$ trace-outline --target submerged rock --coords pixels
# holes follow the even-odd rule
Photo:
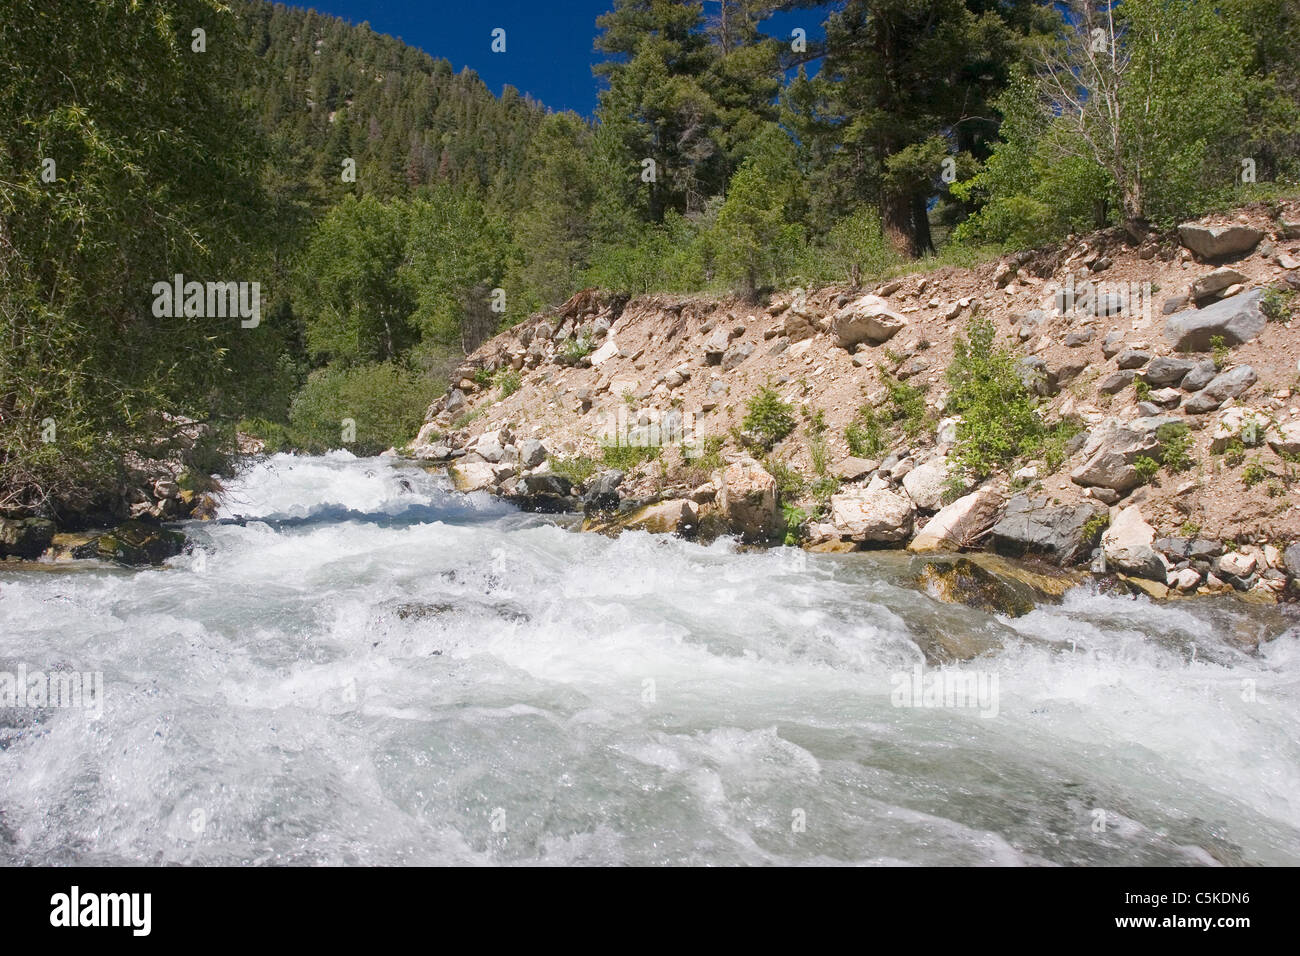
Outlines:
[[[186,540],[182,533],[136,520],[131,520],[121,524],[110,532],[100,535],[96,540],[96,553],[98,557],[127,565],[160,564],[167,558],[180,554]]]
[[[32,559],[39,557],[51,544],[56,530],[54,522],[48,519],[37,517],[25,518],[0,518],[0,557],[11,556]]]
[[[616,535],[626,530],[642,530],[653,533],[666,533],[689,534],[695,529],[698,519],[698,506],[688,499],[673,499],[639,507],[624,513],[585,518],[581,530]]]
[[[917,581],[933,596],[948,603],[960,604],[989,612],[1016,617],[1030,612],[1038,603],[1058,603],[1066,591],[1080,583],[1081,577],[1059,570],[1036,570],[988,555],[971,555],[962,557],[928,559],[920,570]]]

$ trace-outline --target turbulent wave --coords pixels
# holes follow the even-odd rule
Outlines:
[[[0,709],[0,859],[10,863],[476,863],[1233,864],[1300,863],[1300,631],[1284,611],[1224,601],[1159,604],[1080,589],[1015,621],[940,603],[911,585],[895,555],[812,556],[780,548],[763,554],[631,532],[611,541],[476,495],[462,496],[422,469],[337,453],[315,459],[278,456],[253,466],[228,488],[220,521],[187,526],[193,549],[164,568],[130,572],[100,566],[63,574],[17,571],[0,574],[0,672],[60,668],[104,674],[104,713],[55,706]],[[947,674],[981,679],[997,696],[976,706],[898,706],[900,688]],[[926,667],[922,647],[936,634],[990,647],[980,658],[945,669]]]

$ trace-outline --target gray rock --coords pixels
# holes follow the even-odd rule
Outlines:
[[[1137,369],[1148,363],[1152,357],[1150,353],[1134,349],[1128,349],[1118,355],[1116,360],[1118,369]]]
[[[832,474],[846,481],[855,481],[867,476],[876,470],[881,465],[878,461],[850,456],[834,465],[830,469]]]
[[[1155,535],[1154,528],[1144,520],[1138,507],[1134,505],[1123,509],[1102,536],[1102,548],[1108,568],[1164,584],[1167,579],[1167,570],[1165,562],[1153,544]]]
[[[1198,363],[1193,360],[1162,356],[1151,359],[1143,375],[1144,380],[1153,386],[1158,387],[1177,385]]]
[[[1181,383],[1181,387],[1187,392],[1196,392],[1207,386],[1218,375],[1218,370],[1212,359],[1204,359],[1199,362],[1186,374]]]
[[[1136,372],[1129,370],[1119,370],[1107,376],[1098,382],[1097,388],[1100,392],[1108,394],[1115,394],[1132,384],[1136,377]]]
[[[1066,335],[1064,343],[1067,347],[1079,347],[1089,344],[1095,337],[1096,333],[1094,329],[1083,329],[1083,330],[1072,332]]]
[[[1284,554],[1284,561],[1287,569],[1292,576],[1300,577],[1300,543],[1295,543],[1286,548]]]
[[[1235,284],[1247,281],[1243,273],[1229,267],[1221,267],[1199,278],[1192,284],[1191,293],[1193,299],[1199,300],[1211,297]]]
[[[557,497],[567,497],[572,491],[571,481],[563,476],[551,473],[524,474],[519,480],[520,489],[521,493],[532,495],[545,495]]]
[[[887,341],[908,324],[906,317],[889,310],[887,301],[877,296],[866,295],[838,310],[831,319],[831,332],[839,346],[850,350],[859,343],[866,342],[877,344]]]
[[[1095,515],[1105,510],[1098,505],[1083,503],[1072,506],[1051,506],[1045,498],[1034,499],[1021,494],[1010,500],[1002,517],[990,532],[991,547],[999,553],[1014,557],[1033,555],[1040,556],[1062,566],[1073,564],[1090,552],[1093,542],[1084,540],[1083,532],[1085,524]]]
[[[459,389],[453,389],[449,392],[445,407],[445,411],[454,415],[463,409],[466,403],[466,395]]]
[[[1184,405],[1184,410],[1191,414],[1201,414],[1217,409],[1226,401],[1243,393],[1258,381],[1258,376],[1250,365],[1240,365],[1219,374],[1203,389],[1194,394]]]
[[[1102,351],[1104,356],[1109,359],[1115,356],[1123,348],[1124,334],[1118,331],[1112,331],[1105,336],[1102,343]]]
[[[534,468],[540,465],[546,460],[548,453],[543,443],[536,439],[525,439],[519,442],[517,448],[519,463],[525,468]]]
[[[1147,424],[1161,420],[1156,418],[1143,418],[1125,424],[1111,417],[1091,432],[1083,451],[1086,461],[1071,472],[1071,479],[1080,486],[1106,488],[1122,493],[1130,491],[1142,482],[1133,463],[1141,456],[1158,457],[1159,442],[1154,431],[1159,425],[1148,428]]]
[[[1183,310],[1186,308],[1190,301],[1188,295],[1178,295],[1167,298],[1162,305],[1162,314],[1167,316]]]
[[[1183,245],[1204,259],[1215,259],[1244,254],[1251,251],[1264,237],[1263,231],[1255,227],[1243,224],[1234,224],[1218,226],[1207,226],[1194,223],[1185,223],[1178,227],[1179,236]]]
[[[1177,313],[1166,320],[1164,337],[1176,351],[1205,351],[1211,349],[1211,339],[1222,337],[1226,346],[1240,345],[1257,337],[1267,325],[1267,320],[1260,308],[1263,291],[1257,289],[1244,294],[1225,299],[1200,309],[1192,309]]]
[[[721,360],[721,366],[724,371],[729,371],[740,365],[755,349],[754,345],[747,343],[739,343],[726,350]]]
[[[614,510],[619,506],[620,496],[617,490],[624,478],[624,472],[614,469],[602,473],[589,482],[585,493],[582,499],[585,512],[608,510]]]

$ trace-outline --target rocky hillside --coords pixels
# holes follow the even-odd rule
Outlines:
[[[1154,595],[1236,589],[1261,599],[1294,598],[1300,563],[1300,330],[1300,203],[1249,207],[1232,216],[1188,224],[1137,243],[1116,229],[971,269],[948,268],[897,276],[872,289],[838,287],[780,292],[761,305],[733,299],[654,296],[615,301],[590,290],[491,339],[466,359],[407,454],[448,468],[460,488],[500,493],[534,509],[585,511],[585,527],[601,530],[635,527],[707,536],[726,533],[829,551],[905,546],[914,551],[979,549],[1114,572]],[[991,322],[999,348],[1013,348],[1018,378],[1038,402],[1040,419],[1056,439],[976,480],[956,460],[970,431],[950,407],[949,367],[974,318]]]

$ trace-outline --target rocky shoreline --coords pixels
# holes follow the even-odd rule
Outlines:
[[[1300,288],[1300,210],[1253,209],[1228,222],[1192,223],[1137,244],[1119,233],[1100,233],[976,269],[900,276],[871,289],[834,288],[773,294],[766,303],[653,296],[625,302],[588,291],[495,337],[466,359],[404,456],[446,469],[459,490],[489,492],[533,511],[582,511],[584,531],[640,529],[708,540],[723,535],[829,553],[893,547],[920,554],[988,553],[1051,570],[1084,570],[1156,598],[1229,593],[1268,603],[1300,600],[1300,517],[1294,464],[1300,460],[1295,294]],[[1019,372],[1051,423],[1068,422],[1076,432],[1054,462],[1040,457],[978,482],[965,480],[952,461],[960,419],[946,414],[943,372],[963,315],[990,318],[1002,339],[1020,346]],[[898,421],[878,456],[854,454],[851,429],[860,408],[881,407],[900,381],[924,398],[921,429]],[[745,429],[745,410],[765,388],[803,415],[803,424],[763,449]],[[805,515],[793,533],[787,510],[794,505]],[[1145,278],[1145,303],[1133,276]],[[1168,292],[1153,310],[1154,292]]]

